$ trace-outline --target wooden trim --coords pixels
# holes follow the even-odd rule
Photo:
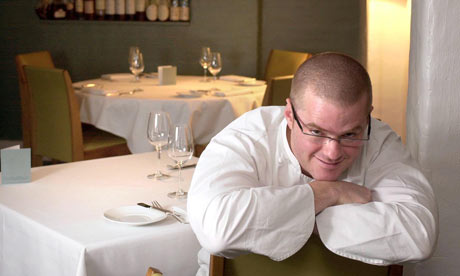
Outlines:
[[[402,276],[403,274],[403,266],[401,265],[390,265],[389,268],[388,272],[388,276]]]
[[[216,256],[211,254],[210,256],[209,275],[210,276],[223,276],[224,270],[224,263],[225,259],[224,257]]]

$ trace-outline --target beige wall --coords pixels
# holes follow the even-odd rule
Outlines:
[[[405,120],[408,82],[408,74],[410,35],[411,0],[368,0],[367,10],[368,16],[368,39],[367,43],[368,47],[367,67],[372,81],[374,92],[374,107],[373,116],[379,118],[389,124],[402,138],[405,142],[406,130],[405,132],[406,124]]]

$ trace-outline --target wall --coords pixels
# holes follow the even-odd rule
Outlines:
[[[440,275],[458,275],[460,270],[460,200],[460,111],[459,107],[460,101],[460,57],[459,53],[460,43],[460,18],[457,13],[460,9],[460,1],[454,0],[439,1],[435,0],[418,0],[412,2],[412,12],[409,87],[407,110],[407,143],[413,155],[418,158],[433,186],[437,198],[439,211],[439,235],[437,248],[432,258],[414,267],[411,275],[423,276]]]
[[[157,65],[172,64],[177,65],[179,74],[202,75],[202,70],[198,63],[201,46],[208,45],[214,50],[222,52],[223,64],[222,74],[235,74],[262,77],[269,50],[273,48],[311,52],[340,51],[351,55],[365,63],[366,54],[365,17],[365,0],[332,0],[324,1],[316,0],[296,1],[261,0],[255,1],[235,0],[229,1],[191,0],[191,24],[155,24],[131,22],[89,22],[85,21],[69,22],[40,21],[33,11],[37,0],[0,0],[0,36],[6,43],[0,43],[0,139],[21,139],[20,114],[20,103],[14,58],[15,54],[41,50],[50,50],[57,67],[68,69],[74,81],[98,77],[103,73],[114,72],[128,72],[127,57],[129,45],[139,45],[144,54],[147,72],[155,71]]]
[[[408,84],[409,51],[410,43],[410,32],[411,0],[368,0],[368,44],[368,62],[367,66],[373,86],[373,106],[374,104],[373,116],[379,118],[387,123],[401,136],[403,141],[405,141],[406,127],[405,117],[406,113],[406,104]]]
[[[365,65],[366,61],[366,0],[329,0],[325,1],[317,0],[304,1],[292,0],[285,1],[263,1],[261,15],[261,32],[258,74],[262,78],[268,56],[271,49],[278,49],[314,53],[329,51],[336,51],[345,53],[357,59]]]

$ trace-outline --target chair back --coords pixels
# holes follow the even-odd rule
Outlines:
[[[266,276],[293,275],[310,275],[333,276],[339,275],[344,276],[373,276],[402,275],[402,266],[396,266],[400,268],[397,273],[391,272],[393,266],[377,266],[364,263],[339,256],[331,252],[327,249],[316,235],[312,235],[304,247],[291,257],[280,262],[274,261],[265,256],[255,254],[251,254],[240,256],[234,259],[226,259],[211,255],[210,271],[210,276],[217,276],[230,275],[237,276],[262,275]]]
[[[284,76],[276,77],[272,78],[268,84],[266,92],[263,101],[262,106],[276,105],[286,105],[286,100],[290,95],[291,86],[293,77],[293,75],[288,75]]]
[[[54,64],[51,56],[48,51],[41,51],[35,52],[22,54],[18,54],[15,59],[18,76],[20,97],[21,101],[22,134],[23,136],[23,146],[28,148],[31,147],[31,139],[30,135],[31,129],[30,106],[30,98],[27,86],[26,78],[24,68],[25,65],[37,66],[42,67],[50,68],[54,68]]]
[[[289,75],[294,75],[300,65],[306,60],[312,56],[312,54],[308,53],[297,52],[281,50],[276,49],[272,49],[269,55],[268,61],[266,66],[264,79],[268,82],[275,77]]]
[[[43,156],[62,161],[67,162],[83,160],[83,142],[81,124],[78,103],[72,87],[71,80],[69,74],[66,70],[31,66],[24,66],[25,73],[31,100],[32,136],[32,153],[36,155]]]

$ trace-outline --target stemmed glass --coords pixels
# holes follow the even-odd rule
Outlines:
[[[212,55],[210,64],[208,68],[209,72],[213,75],[213,79],[216,80],[217,80],[217,75],[221,70],[222,69],[221,54],[218,52],[212,52]]]
[[[211,51],[209,47],[202,47],[201,51],[200,64],[203,67],[204,71],[204,77],[203,81],[205,82],[209,81],[207,79],[207,69],[210,64],[211,60]]]
[[[162,148],[168,145],[168,141],[169,137],[171,123],[170,122],[170,118],[168,113],[161,111],[157,111],[155,112],[151,112],[149,115],[147,131],[147,137],[149,141],[155,148],[158,154],[158,160],[157,169],[154,173],[147,176],[149,178],[159,179],[168,177],[170,176],[164,173],[159,169],[161,162],[161,152]]]
[[[138,82],[139,80],[139,76],[144,70],[144,65],[143,56],[141,52],[140,51],[139,47],[133,46],[134,47],[130,47],[129,56],[129,66],[130,70],[135,77],[135,81]]]
[[[183,164],[190,160],[193,154],[194,150],[193,138],[192,133],[188,124],[176,124],[174,128],[172,136],[170,139],[168,153],[169,157],[177,163],[179,171],[179,180],[178,187],[177,191],[172,192],[168,193],[168,197],[175,198],[179,199],[187,197],[187,193],[181,187],[182,180],[181,175],[181,169]]]

